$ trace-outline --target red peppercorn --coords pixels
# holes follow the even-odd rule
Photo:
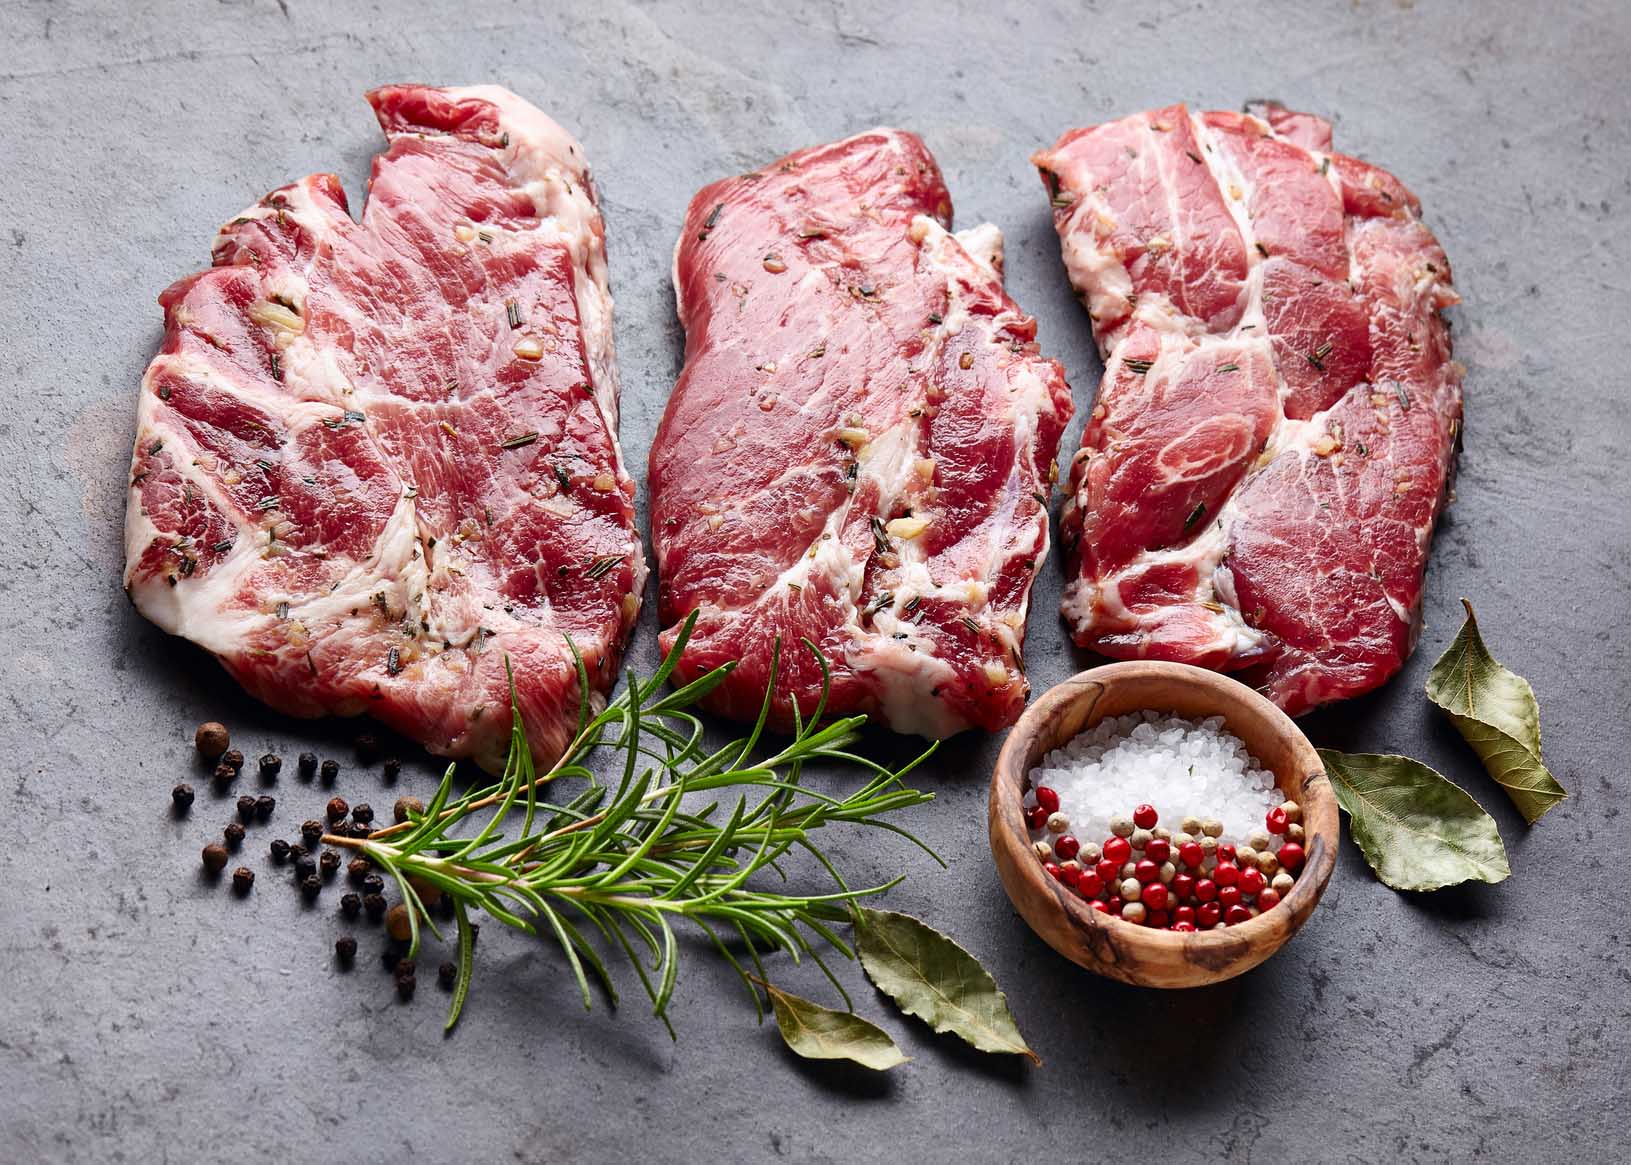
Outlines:
[[[1235,885],[1240,877],[1240,869],[1230,862],[1220,861],[1212,872],[1212,878],[1221,888]]]
[[[1109,882],[1117,877],[1121,867],[1119,863],[1109,858],[1103,858],[1095,865],[1094,874],[1103,882]]]
[[[1095,899],[1089,904],[1092,909],[1101,913],[1109,913],[1110,909],[1109,905],[1104,900]]]
[[[1159,864],[1148,859],[1143,859],[1136,863],[1134,876],[1142,885],[1149,885],[1153,883],[1159,884],[1160,878],[1160,868]]]
[[[1194,907],[1185,905],[1177,907],[1173,914],[1176,925],[1190,924],[1192,929],[1196,916],[1196,911]]]
[[[1171,848],[1170,841],[1157,837],[1150,840],[1145,847],[1145,856],[1159,865],[1169,860],[1171,855]]]
[[[1133,813],[1133,821],[1138,828],[1151,829],[1157,824],[1158,818],[1157,812],[1153,806],[1146,803],[1136,807]]]
[[[1044,817],[1058,811],[1060,804],[1059,794],[1049,786],[1038,786],[1035,790],[1035,798],[1036,806],[1044,810]]]
[[[1266,882],[1259,869],[1252,867],[1241,872],[1239,886],[1244,895],[1249,897],[1259,895],[1265,888]]]
[[[1088,898],[1095,898],[1102,892],[1104,884],[1103,878],[1095,871],[1083,871],[1078,877],[1076,887],[1079,893]]]
[[[1280,894],[1271,888],[1266,888],[1257,896],[1257,904],[1260,910],[1268,910],[1280,903]]]
[[[1117,868],[1128,860],[1132,852],[1130,842],[1124,838],[1112,836],[1103,843],[1102,852],[1105,859],[1113,862]]]
[[[1169,898],[1168,886],[1157,880],[1145,886],[1141,893],[1141,899],[1149,910],[1159,912],[1164,912],[1168,904]]]
[[[1290,822],[1288,815],[1283,807],[1275,806],[1266,813],[1266,827],[1271,834],[1284,834]]]
[[[1080,849],[1080,843],[1074,836],[1066,834],[1059,837],[1054,846],[1054,852],[1061,861],[1069,861],[1075,859]]]
[[[1043,865],[1045,870],[1054,880],[1062,882],[1064,881],[1062,868],[1056,863],[1052,862],[1048,862]]]
[[[1250,920],[1251,916],[1246,907],[1237,904],[1228,908],[1225,912],[1224,917],[1225,923],[1230,926],[1238,925]]]
[[[1178,921],[1173,924],[1171,929],[1177,932],[1188,933],[1193,933],[1197,929],[1192,921]]]
[[[1170,885],[1171,892],[1179,901],[1185,901],[1193,895],[1197,880],[1191,875],[1186,873],[1176,874]]]
[[[1111,914],[1119,917],[1123,904],[1123,900],[1117,895],[1112,895],[1109,899],[1107,905],[1107,912]]]
[[[1170,918],[1166,910],[1152,910],[1146,916],[1145,925],[1152,928],[1164,929],[1170,924]]]
[[[1039,805],[1024,809],[1024,819],[1028,829],[1035,831],[1041,830],[1045,824],[1049,813]]]
[[[1226,910],[1239,904],[1243,898],[1239,885],[1222,886],[1218,892],[1217,902]]]
[[[1209,903],[1218,896],[1218,886],[1212,879],[1204,878],[1196,882],[1194,893],[1195,897],[1202,903]]]
[[[1198,843],[1190,842],[1181,846],[1179,850],[1179,856],[1182,863],[1188,867],[1199,867],[1204,859],[1204,851]]]
[[[1196,927],[1209,929],[1217,925],[1222,915],[1222,911],[1216,902],[1207,902],[1196,909]]]
[[[1237,852],[1236,847],[1232,844],[1225,843],[1219,844],[1216,848],[1215,855],[1218,862],[1222,862],[1235,863],[1237,859]]]
[[[1305,852],[1303,846],[1294,842],[1287,842],[1282,844],[1276,854],[1281,866],[1288,870],[1296,871],[1302,865],[1305,858]]]

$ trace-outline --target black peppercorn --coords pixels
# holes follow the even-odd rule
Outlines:
[[[216,765],[213,771],[213,779],[218,791],[224,791],[238,777],[238,772],[230,765],[223,762]]]
[[[300,891],[304,899],[308,901],[314,900],[320,892],[322,887],[321,879],[315,874],[304,877],[300,884]]]
[[[322,763],[320,769],[321,780],[326,784],[332,784],[338,776],[339,768],[337,761],[330,759],[325,759]]]
[[[256,797],[246,794],[237,799],[236,807],[240,818],[246,823],[252,821],[256,812]]]
[[[241,823],[235,821],[229,823],[223,831],[227,843],[232,849],[237,849],[244,839],[245,831]]]
[[[383,895],[384,885],[383,878],[375,873],[365,876],[362,883],[365,893],[371,895]]]
[[[290,843],[288,852],[290,857],[296,861],[307,856],[308,852],[307,848],[303,845],[299,843]]]
[[[347,892],[342,897],[340,903],[342,913],[348,918],[355,918],[361,911],[361,900],[358,894],[351,892]]]
[[[402,960],[402,953],[398,948],[388,946],[381,954],[381,961],[383,968],[387,971],[394,971]]]
[[[296,878],[302,880],[317,873],[316,861],[308,855],[298,858],[295,863]]]
[[[211,874],[218,874],[225,866],[228,860],[228,853],[226,847],[219,843],[212,843],[205,846],[202,851],[202,860],[205,867]]]
[[[377,738],[371,734],[360,734],[355,738],[354,745],[359,762],[364,765],[372,764],[379,756],[379,746]]]
[[[332,850],[325,850],[319,859],[320,869],[325,879],[330,878],[338,871],[341,861],[339,854]]]
[[[382,919],[387,909],[386,902],[382,894],[376,893],[369,893],[363,897],[363,906],[368,919],[373,922],[377,922]]]
[[[412,974],[404,976],[399,975],[396,979],[395,984],[397,994],[400,1000],[405,1003],[412,999],[416,988],[416,979]]]
[[[336,796],[328,802],[326,809],[328,821],[332,823],[340,821],[346,817],[349,811],[349,806],[344,799]]]
[[[275,798],[268,795],[263,795],[255,799],[255,816],[263,822],[269,820],[275,811],[276,803]]]
[[[438,983],[443,990],[451,991],[456,983],[457,975],[457,965],[450,961],[443,961],[438,968]]]
[[[229,749],[221,754],[220,761],[232,767],[235,772],[241,772],[244,762],[244,757],[241,751],[237,749]]]
[[[199,725],[195,732],[195,748],[206,761],[215,762],[228,750],[230,743],[229,733],[225,726],[218,722],[206,722]]]
[[[352,859],[347,866],[348,879],[354,884],[361,884],[371,870],[372,865],[366,858],[358,857]]]
[[[172,791],[172,800],[177,813],[185,813],[194,802],[195,794],[193,787],[189,784],[183,783],[175,786]]]
[[[395,966],[394,972],[397,978],[410,978],[416,975],[416,962],[413,958],[403,957],[398,960]]]
[[[351,810],[351,815],[354,821],[365,825],[373,821],[374,813],[369,805],[365,803],[354,806]]]
[[[301,752],[297,759],[297,771],[300,778],[309,781],[317,773],[318,759],[313,752]]]
[[[422,802],[416,797],[406,796],[397,800],[394,806],[393,815],[395,822],[400,824],[409,820],[411,815],[418,815],[423,813],[425,808]]]
[[[281,757],[275,754],[270,753],[260,756],[258,764],[260,777],[264,780],[270,782],[276,780],[280,772],[282,763]]]
[[[274,861],[281,864],[287,860],[291,851],[291,845],[284,839],[274,839],[270,844],[270,852]]]
[[[357,947],[356,939],[350,935],[343,935],[335,941],[335,954],[342,966],[349,967],[355,958]]]
[[[324,832],[323,823],[315,819],[308,819],[301,825],[301,834],[308,845],[313,845],[320,839]]]
[[[384,779],[387,783],[394,782],[399,777],[401,769],[401,761],[395,757],[384,760],[382,774]]]
[[[233,889],[239,895],[246,895],[253,886],[254,878],[254,872],[247,867],[238,867],[234,872],[232,879]]]

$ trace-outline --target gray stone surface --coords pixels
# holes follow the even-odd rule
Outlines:
[[[234,0],[134,4],[0,1],[0,378],[0,539],[14,562],[0,586],[5,628],[0,936],[0,1159],[592,1160],[966,1158],[977,1160],[1402,1158],[1623,1159],[1631,1011],[1620,810],[1631,699],[1631,485],[1624,346],[1631,319],[1630,9],[1620,2],[1092,3],[436,4]],[[990,217],[1008,232],[1009,284],[1070,372],[1084,414],[1099,372],[1026,154],[1068,126],[1183,98],[1227,108],[1266,95],[1334,117],[1341,147],[1389,166],[1418,192],[1457,269],[1457,354],[1471,366],[1460,495],[1437,542],[1419,654],[1385,691],[1306,721],[1319,744],[1414,754],[1464,784],[1499,820],[1515,870],[1508,883],[1406,898],[1382,888],[1348,845],[1324,905],[1286,951],[1238,982],[1183,994],[1132,990],[1077,971],[1036,940],[1008,906],[986,854],[983,801],[996,740],[960,740],[922,775],[940,796],[910,822],[950,860],[945,872],[884,838],[848,838],[839,849],[862,871],[910,871],[889,902],[945,926],[992,966],[1047,1066],[1037,1070],[976,1055],[889,1014],[850,967],[857,998],[916,1058],[887,1078],[804,1064],[785,1053],[716,960],[696,958],[681,973],[673,1043],[629,991],[621,1012],[585,1014],[552,954],[489,926],[467,1020],[447,1041],[429,974],[414,1006],[398,1007],[371,951],[349,977],[331,967],[332,907],[306,912],[261,858],[270,827],[251,831],[261,882],[247,903],[198,877],[197,850],[228,814],[204,788],[190,820],[167,813],[167,789],[190,771],[189,732],[202,717],[226,718],[247,752],[318,745],[347,760],[342,791],[388,805],[376,775],[350,771],[346,726],[285,722],[240,695],[211,661],[141,621],[119,592],[120,528],[135,384],[161,333],[155,293],[205,262],[214,226],[267,190],[312,170],[335,169],[357,199],[378,138],[360,93],[388,80],[506,83],[579,133],[596,167],[607,208],[630,459],[641,468],[681,352],[667,276],[673,233],[694,188],[792,149],[886,121],[921,131],[943,164],[962,226]],[[1539,691],[1549,758],[1572,797],[1530,831],[1420,693],[1426,669],[1455,632],[1461,594],[1474,598],[1492,646]],[[1054,615],[1060,579],[1052,562],[1038,585],[1029,654],[1039,687],[1082,667]],[[276,831],[286,835],[321,799],[286,776]],[[403,784],[424,791],[433,768],[419,758]],[[654,637],[648,616],[635,659],[649,665]]]

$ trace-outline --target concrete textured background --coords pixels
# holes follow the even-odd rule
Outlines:
[[[1624,342],[1631,325],[1631,7],[1621,3],[1144,0],[1065,3],[314,3],[309,0],[194,0],[126,4],[0,0],[0,378],[0,539],[16,559],[0,586],[6,640],[0,786],[0,1160],[192,1160],[213,1156],[328,1160],[1093,1159],[1139,1151],[1153,1159],[1624,1158],[1631,1008],[1620,815],[1631,695],[1631,484]],[[331,967],[334,891],[309,912],[266,866],[264,825],[247,847],[262,879],[246,903],[198,876],[197,849],[229,816],[204,786],[190,820],[167,813],[168,788],[190,772],[189,733],[200,718],[226,718],[247,753],[318,745],[348,763],[340,791],[385,805],[392,797],[348,762],[348,726],[280,720],[239,694],[210,660],[145,624],[119,591],[120,529],[135,385],[161,334],[156,292],[206,261],[214,227],[267,190],[313,170],[337,171],[357,201],[378,137],[360,93],[393,80],[506,83],[578,133],[596,167],[608,221],[629,458],[641,468],[681,352],[666,272],[676,224],[696,187],[801,146],[887,122],[921,131],[944,167],[962,227],[990,217],[1007,231],[1010,287],[1068,369],[1084,414],[1098,374],[1085,320],[1067,291],[1044,199],[1025,155],[1066,127],[1180,99],[1226,108],[1265,95],[1333,117],[1340,147],[1390,167],[1417,191],[1458,272],[1457,353],[1471,367],[1459,496],[1437,540],[1418,655],[1386,690],[1306,721],[1318,744],[1416,755],[1466,786],[1500,822],[1515,872],[1509,882],[1407,898],[1383,888],[1347,845],[1326,901],[1297,940],[1260,970],[1216,988],[1164,995],[1103,982],[1055,957],[1010,910],[986,855],[983,799],[996,739],[959,741],[921,777],[940,797],[910,822],[951,861],[946,872],[883,838],[844,838],[838,848],[858,870],[910,872],[888,901],[949,929],[993,968],[1045,1068],[980,1056],[893,1015],[849,967],[858,1000],[916,1059],[887,1077],[800,1062],[783,1050],[716,959],[689,960],[674,1003],[677,1043],[638,1004],[586,1015],[549,951],[488,926],[471,1006],[455,1038],[440,1037],[444,998],[425,974],[416,1004],[397,1006],[369,935],[355,973]],[[1420,692],[1425,672],[1459,626],[1458,596],[1472,597],[1496,654],[1535,683],[1549,759],[1571,798],[1529,830]],[[1053,561],[1038,584],[1029,655],[1038,688],[1085,666],[1054,617],[1060,577]],[[322,798],[285,777],[275,832],[288,835]],[[428,789],[433,766],[417,758],[403,786]],[[649,666],[654,637],[648,614],[634,659]]]

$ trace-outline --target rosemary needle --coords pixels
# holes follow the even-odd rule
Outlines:
[[[762,956],[779,949],[797,961],[808,954],[837,986],[822,957],[823,949],[854,957],[834,927],[849,920],[853,903],[900,881],[853,889],[816,836],[829,824],[843,823],[884,829],[923,844],[886,816],[933,799],[903,779],[934,747],[900,770],[889,770],[849,751],[866,717],[824,719],[827,663],[807,640],[824,674],[821,700],[806,718],[794,707],[795,732],[773,749],[761,748],[780,651],[775,652],[761,714],[746,737],[705,752],[703,724],[692,710],[732,669],[729,663],[670,691],[666,686],[695,622],[693,614],[653,676],[642,680],[631,672],[624,690],[599,713],[591,716],[587,673],[579,658],[580,728],[559,761],[541,776],[535,769],[520,717],[513,714],[508,762],[498,782],[455,797],[452,765],[425,811],[365,839],[325,835],[323,842],[360,851],[396,883],[411,922],[409,958],[416,958],[423,927],[441,936],[414,885],[430,885],[451,897],[458,929],[458,962],[447,1030],[456,1024],[468,993],[473,967],[472,910],[557,944],[572,972],[587,1010],[592,1004],[591,981],[598,982],[615,1005],[618,996],[603,951],[622,952],[665,1025],[682,952],[673,923],[682,919],[698,927],[738,973],[761,1008],[750,976],[764,973]],[[860,771],[864,780],[848,795],[830,795],[801,784],[802,768],[814,761]],[[819,882],[808,888],[791,883],[783,862],[799,849],[819,865]],[[579,792],[558,802],[541,800],[540,789],[571,778],[584,783]],[[518,812],[521,827],[510,837],[499,828]],[[755,874],[779,875],[774,889],[760,885]],[[595,769],[616,773],[615,787],[602,783]],[[704,792],[723,798],[698,806]]]

